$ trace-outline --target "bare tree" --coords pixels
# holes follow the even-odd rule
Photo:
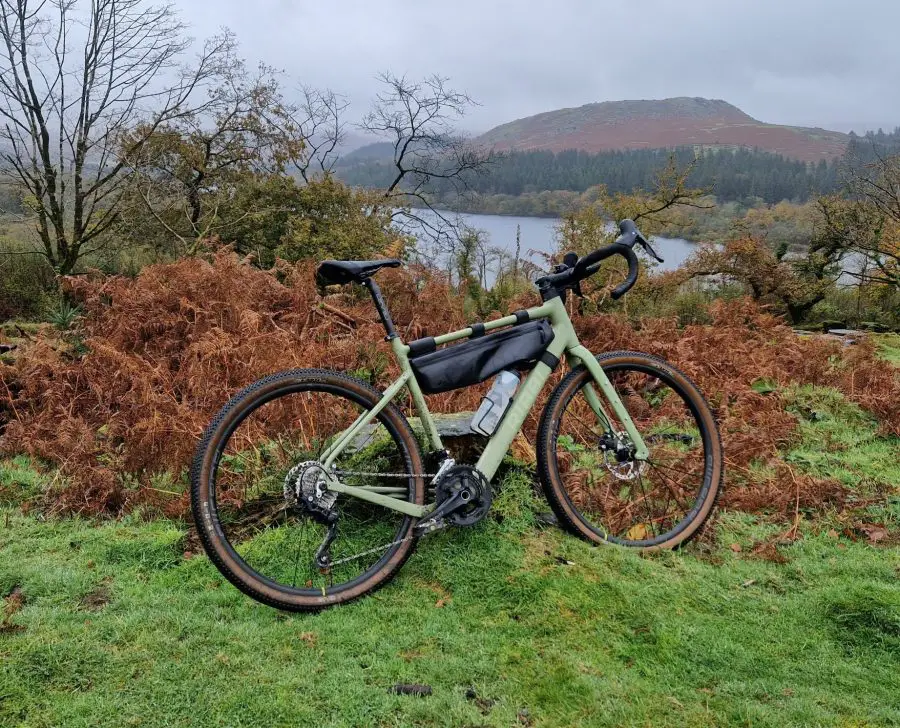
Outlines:
[[[141,133],[131,139],[132,150],[140,148],[161,126],[184,115],[199,112],[213,100],[207,92],[233,57],[234,39],[228,32],[208,41],[189,66],[183,60],[191,44],[171,5],[149,5],[141,0],[0,0],[0,157],[3,163],[0,172],[26,193],[26,203],[33,210],[42,253],[59,273],[69,273],[81,258],[105,245],[119,216],[117,206],[126,187],[121,183],[129,171],[120,153],[122,134],[139,126]]]
[[[853,236],[848,235],[850,248],[861,255],[867,263],[861,273],[852,273],[864,281],[900,286],[900,155],[889,155],[873,141],[868,155],[872,161],[851,160],[847,170],[850,190],[859,201],[849,225],[845,224]]]
[[[307,184],[313,175],[331,174],[338,159],[339,148],[346,138],[346,127],[343,116],[350,103],[343,97],[329,90],[320,90],[305,86],[300,87],[301,98],[293,112],[293,118],[301,135],[305,142],[304,152],[294,160],[294,166]],[[318,168],[318,172],[312,171]]]
[[[453,242],[460,239],[459,223],[434,207],[431,197],[437,189],[463,194],[469,189],[471,176],[485,173],[497,156],[493,151],[477,147],[457,131],[454,124],[475,104],[471,96],[447,87],[448,79],[434,75],[418,82],[386,72],[378,76],[385,88],[377,96],[372,109],[364,118],[360,126],[364,132],[389,141],[393,147],[393,177],[383,193],[387,203],[398,208],[395,220],[401,230],[410,231],[417,229],[425,232],[439,248],[450,250]],[[411,205],[423,207],[431,212],[430,216],[421,215]]]

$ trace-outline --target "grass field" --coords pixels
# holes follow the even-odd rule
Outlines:
[[[135,516],[116,522],[45,518],[20,506],[45,486],[23,457],[0,466],[0,596],[6,596],[0,620],[0,726],[611,726],[808,725],[873,726],[900,724],[900,551],[895,545],[900,526],[900,441],[878,436],[876,423],[833,391],[804,388],[790,392],[791,407],[803,415],[802,442],[786,456],[797,466],[882,495],[853,518],[885,526],[886,535],[869,538],[836,513],[800,523],[801,539],[760,553],[753,546],[785,529],[760,517],[724,512],[715,525],[712,538],[679,552],[646,557],[612,548],[594,549],[555,528],[539,528],[533,515],[547,507],[534,497],[528,472],[514,467],[507,474],[492,518],[471,530],[442,533],[425,540],[395,582],[370,598],[316,615],[287,615],[254,603],[227,584],[203,556],[188,553],[184,524]],[[430,696],[397,695],[391,689],[402,682],[430,685]]]
[[[877,337],[876,341],[878,345],[880,354],[883,358],[895,364],[900,365],[900,334],[884,334]]]

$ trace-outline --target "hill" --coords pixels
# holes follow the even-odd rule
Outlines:
[[[572,149],[595,153],[610,150],[663,148],[694,145],[755,148],[806,162],[834,159],[844,153],[849,137],[841,133],[827,130],[768,124],[757,120],[725,101],[701,98],[679,97],[661,100],[612,101],[550,111],[503,124],[480,136],[477,141],[504,151],[548,150],[557,152]]]
[[[385,141],[368,141],[367,143],[356,148],[341,156],[339,165],[348,166],[355,164],[369,162],[392,162],[394,155],[394,143]]]

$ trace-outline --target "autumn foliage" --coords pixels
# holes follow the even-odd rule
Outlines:
[[[187,501],[176,482],[184,475],[203,427],[232,394],[259,377],[286,368],[325,367],[353,372],[383,387],[398,372],[370,302],[358,288],[319,300],[313,284],[313,264],[281,265],[271,273],[254,268],[227,250],[207,260],[195,258],[147,268],[136,278],[92,276],[67,279],[66,288],[85,308],[78,342],[42,336],[0,373],[0,452],[28,453],[57,467],[64,486],[54,493],[54,506],[68,511],[118,513],[138,503],[151,503],[172,514],[185,511]],[[734,507],[780,513],[842,501],[841,487],[796,474],[777,455],[794,437],[797,419],[786,411],[777,387],[795,382],[831,385],[878,416],[886,430],[900,435],[900,379],[892,366],[876,359],[869,344],[850,347],[818,339],[797,337],[782,321],[744,300],[712,305],[713,324],[679,329],[672,320],[644,319],[636,330],[625,318],[611,315],[575,316],[575,325],[584,343],[595,352],[631,348],[657,354],[683,369],[709,398],[719,418],[727,461],[726,503]],[[378,276],[402,337],[407,340],[465,326],[462,300],[435,273],[414,268],[381,272]],[[435,412],[475,409],[483,389],[471,388],[428,398]],[[527,422],[526,435],[531,440],[543,399]],[[172,485],[159,488],[159,477],[166,472]],[[770,391],[753,384],[771,381]]]

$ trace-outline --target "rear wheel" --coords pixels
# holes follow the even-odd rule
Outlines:
[[[324,479],[318,462],[331,443],[364,412],[373,408],[381,396],[362,381],[339,373],[320,370],[297,370],[279,373],[255,383],[236,395],[210,424],[197,451],[192,472],[192,508],[199,535],[210,558],[228,580],[254,599],[285,610],[312,610],[354,599],[383,585],[395,574],[415,548],[414,518],[356,498],[316,490]],[[413,432],[400,411],[390,404],[339,455],[333,472],[343,484],[376,488],[380,492],[422,506],[425,494],[421,457]],[[333,541],[326,538],[334,525]]]
[[[538,459],[541,481],[551,506],[565,528],[588,540],[651,550],[677,547],[696,535],[712,511],[721,486],[723,474],[723,455],[716,423],[708,404],[688,377],[660,359],[638,352],[613,352],[597,358],[649,450],[649,459],[641,462],[634,457],[634,446],[585,367],[577,367],[556,387],[543,413],[538,436]],[[590,389],[597,393],[612,422],[594,412],[587,394]]]

